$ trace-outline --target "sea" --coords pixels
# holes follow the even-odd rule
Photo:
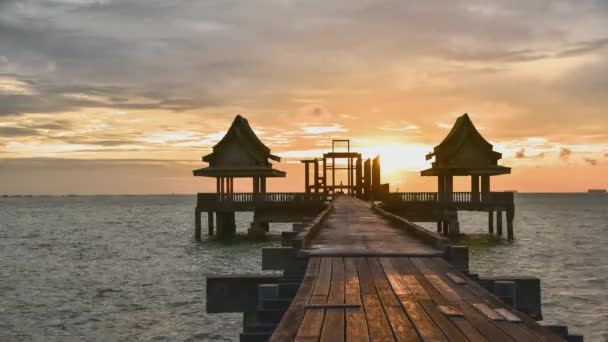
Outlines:
[[[199,243],[192,241],[195,196],[167,195],[163,196],[108,196],[18,197],[0,198],[0,341],[236,341],[242,326],[242,314],[207,314],[205,308],[206,276],[210,274],[261,273],[261,247],[279,245],[278,241],[260,242],[237,241],[226,243],[206,239]],[[571,333],[584,334],[586,341],[608,341],[608,194],[531,194],[517,193],[516,198],[515,241],[511,242],[487,237],[487,213],[460,213],[461,230],[469,235],[461,242],[470,245],[470,270],[481,275],[516,275],[535,276],[541,279],[544,323],[567,325]],[[246,232],[253,213],[238,213],[237,218],[238,231]],[[271,224],[272,233],[292,229],[290,224]]]

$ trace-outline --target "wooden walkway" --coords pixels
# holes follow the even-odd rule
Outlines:
[[[525,315],[509,307],[477,284],[455,270],[439,257],[312,257],[309,262],[305,277],[296,296],[269,341],[465,341],[565,341],[560,337],[554,334]]]
[[[374,213],[367,203],[344,195],[333,202],[335,208],[312,243],[306,273],[295,297],[273,333],[270,341],[493,341],[565,341],[525,315],[506,305],[496,297],[457,271],[442,258],[437,256],[440,251],[428,246],[394,227]]]
[[[332,255],[352,256],[357,255],[406,255],[410,256],[419,255],[438,255],[443,252],[407,234],[402,230],[393,226],[390,222],[374,213],[370,208],[370,204],[359,199],[349,196],[340,196],[332,202],[334,209],[323,224],[318,234],[313,240],[307,251],[309,255],[325,256]]]

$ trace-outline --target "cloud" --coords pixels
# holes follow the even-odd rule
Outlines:
[[[522,148],[516,152],[515,157],[519,159],[524,158],[526,157],[525,153],[525,149],[523,148]]]
[[[386,131],[412,131],[420,129],[417,125],[411,124],[402,120],[397,122],[392,121],[388,121],[384,123],[384,125],[379,129]]]
[[[305,125],[301,126],[302,133],[307,134],[323,134],[330,133],[347,132],[348,130],[341,125],[337,123],[326,125],[309,125],[311,126]]]
[[[33,136],[38,134],[38,130],[24,127],[22,127],[0,126],[0,138],[3,137],[14,137]]]
[[[588,163],[588,164],[592,166],[596,166],[598,163],[599,162],[595,159],[589,158],[584,158],[584,161]]]
[[[559,153],[559,157],[560,159],[565,161],[569,159],[569,158],[572,153],[572,152],[570,149],[566,148],[561,148]]]

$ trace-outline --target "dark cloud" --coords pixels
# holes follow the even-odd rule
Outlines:
[[[596,166],[598,163],[599,162],[595,159],[589,158],[584,158],[585,162],[586,162],[590,165],[592,166]]]
[[[0,138],[7,137],[16,137],[33,136],[38,134],[38,131],[35,129],[23,127],[0,126]]]
[[[569,158],[572,153],[572,152],[570,149],[566,148],[561,148],[559,154],[560,159],[564,160],[564,161],[569,159]]]

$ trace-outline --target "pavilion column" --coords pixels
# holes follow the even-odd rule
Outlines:
[[[361,157],[358,157],[356,163],[356,173],[355,171],[356,179],[356,195],[359,197],[363,196],[362,195],[362,161]]]
[[[323,173],[323,191],[326,195],[327,193],[327,164],[326,159],[324,156],[322,161]]]
[[[507,210],[506,214],[507,224],[507,237],[509,240],[513,240],[514,239],[513,222],[515,213],[513,208],[508,210]]]
[[[497,210],[496,212],[497,234],[498,236],[502,236],[503,234],[503,219],[502,210]]]
[[[317,159],[315,157],[314,164],[314,189],[315,193],[318,193],[319,191],[319,164]]]
[[[481,198],[482,202],[484,202],[488,200],[488,196],[490,192],[490,176],[488,175],[482,175],[481,178],[481,191],[482,195]]]
[[[261,193],[266,193],[266,177],[261,177],[260,190]]]
[[[332,158],[331,173],[332,171],[332,187],[333,193],[331,194],[335,195],[335,185],[336,181],[335,176],[335,158]]]
[[[309,172],[309,163],[304,163],[305,167],[305,193],[310,193],[310,189],[309,178],[310,177]]]
[[[220,181],[220,177],[216,177],[216,193],[219,194],[221,193]]]
[[[195,226],[194,237],[195,241],[201,241],[201,211],[198,207],[196,208],[195,209]]]
[[[472,175],[471,178],[471,200],[474,204],[479,202],[479,176],[477,175]]]
[[[445,180],[446,194],[446,198],[449,203],[453,202],[453,177],[452,175],[448,175]]]
[[[445,176],[443,175],[439,175],[438,178],[438,198],[439,202],[443,202],[445,199]]]
[[[225,191],[224,184],[224,177],[221,177],[219,178],[220,182],[220,192],[222,195]]]
[[[230,180],[230,192],[233,193],[234,193],[234,177],[231,177]]]
[[[255,194],[259,193],[259,188],[260,190],[259,183],[259,177],[253,177],[253,193]]]

